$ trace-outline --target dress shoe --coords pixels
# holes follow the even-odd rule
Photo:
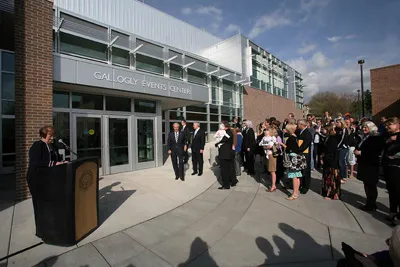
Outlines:
[[[199,171],[198,176],[202,176],[202,172],[200,172]]]
[[[307,194],[308,190],[309,189],[302,188],[301,190],[300,188],[300,193],[303,194]]]
[[[178,180],[179,178],[180,177],[175,177],[175,180]]]
[[[198,172],[194,172],[190,175],[196,175],[197,173]]]
[[[236,186],[238,182],[234,182],[236,183],[232,183],[231,186],[234,187]]]
[[[217,189],[222,190],[229,190],[231,188],[220,187]]]
[[[377,208],[376,207],[372,207],[365,205],[366,206],[362,206],[360,209],[367,212],[376,211]]]
[[[181,178],[182,181],[185,181],[185,178]]]

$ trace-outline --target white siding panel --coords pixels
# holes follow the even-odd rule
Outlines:
[[[160,43],[181,49],[192,53],[199,54],[207,48],[221,41],[221,39],[182,21],[165,13],[140,2],[132,0],[54,0],[54,5],[80,15],[120,29]]]

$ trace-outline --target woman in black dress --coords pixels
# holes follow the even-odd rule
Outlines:
[[[399,213],[400,211],[400,144],[400,127],[398,118],[394,117],[395,118],[389,118],[385,123],[386,128],[388,132],[388,136],[385,142],[383,155],[382,159],[382,163],[384,170],[384,175],[387,189],[389,193],[390,214],[387,220],[394,224],[396,219],[400,219]]]
[[[41,177],[43,176],[43,172],[48,168],[58,165],[63,164],[59,155],[53,145],[53,143],[55,132],[54,128],[51,126],[44,126],[39,130],[40,140],[33,143],[29,151],[29,163],[27,175],[27,180],[32,199],[34,210],[36,210],[36,206],[37,204],[36,199],[41,197],[42,194],[41,191],[44,187],[42,183]],[[38,229],[38,225],[36,222],[36,236],[41,237],[40,229]],[[36,215],[35,217],[35,223],[36,221]]]
[[[330,126],[325,126],[326,134],[326,138],[324,143],[324,147],[322,156],[323,162],[322,194],[323,197],[328,200],[332,199],[337,200],[340,198],[340,194],[341,178],[339,172],[339,156],[337,135],[334,127],[329,125]]]
[[[380,156],[383,148],[383,143],[381,138],[379,135],[377,126],[372,122],[368,121],[363,123],[362,129],[363,133],[363,137],[361,141],[357,146],[354,152],[357,158],[358,168],[357,179],[363,181],[367,200],[365,205],[361,209],[365,211],[373,211],[377,209],[376,202],[378,196],[377,185],[379,177]]]

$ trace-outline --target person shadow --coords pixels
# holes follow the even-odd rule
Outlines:
[[[177,267],[183,267],[187,266],[193,262],[194,261],[198,259],[198,263],[197,261],[195,265],[196,266],[219,267],[215,261],[211,256],[209,252],[209,249],[208,244],[199,237],[196,237],[194,241],[192,242],[188,259],[184,262],[177,265]]]
[[[343,254],[330,245],[320,245],[308,234],[302,230],[293,227],[285,223],[279,223],[278,227],[283,233],[293,241],[293,245],[290,245],[289,242],[280,236],[276,235],[273,236],[273,241],[277,250],[275,250],[271,242],[263,237],[257,237],[255,242],[260,251],[264,253],[266,257],[265,261],[261,266],[265,266],[273,264],[303,263],[304,263],[304,266],[318,266],[316,262],[336,261],[335,258],[343,256]]]
[[[106,221],[122,204],[136,192],[136,190],[125,190],[121,184],[121,182],[115,182],[112,184],[104,187],[100,189],[98,194],[99,198],[99,215],[100,225]],[[111,190],[116,186],[120,186],[120,191]]]

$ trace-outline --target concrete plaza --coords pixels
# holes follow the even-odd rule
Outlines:
[[[295,201],[286,200],[287,192],[283,189],[270,194],[264,190],[268,180],[259,163],[256,178],[243,174],[238,185],[228,191],[219,191],[217,179],[220,170],[207,162],[203,177],[190,176],[191,169],[186,171],[186,182],[175,181],[172,169],[168,161],[164,167],[104,177],[100,182],[100,206],[101,226],[93,233],[76,246],[65,248],[41,244],[0,263],[0,267],[11,266],[119,266],[123,267],[204,266],[208,267],[219,266],[285,266],[290,267],[313,266],[336,266],[336,261],[342,257],[341,242],[345,242],[366,253],[386,249],[385,239],[391,235],[391,228],[383,221],[388,209],[388,197],[383,184],[379,184],[379,211],[371,214],[357,209],[365,200],[363,186],[360,181],[352,180],[343,186],[343,201],[323,200],[319,194],[320,186],[320,173],[313,173],[312,191]],[[34,222],[31,200],[26,200],[15,205],[3,204],[0,208],[0,258],[41,242],[34,235]]]

